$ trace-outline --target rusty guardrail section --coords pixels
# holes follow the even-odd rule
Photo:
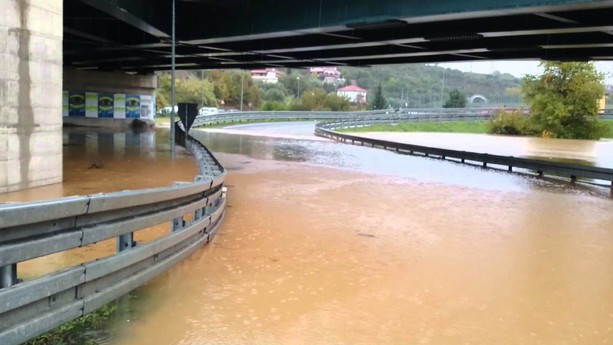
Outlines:
[[[9,204],[0,205],[0,345],[19,344],[92,311],[140,286],[165,271],[212,239],[222,224],[226,202],[224,183],[226,172],[212,154],[198,141],[188,136],[177,143],[187,143],[187,148],[193,153],[201,174],[196,176],[194,182],[180,182],[168,187],[61,198],[47,201]],[[112,238],[117,238],[117,250],[116,254],[61,270],[30,281],[20,282],[16,265],[24,261],[89,245]],[[163,223],[169,223],[169,234],[146,243],[135,243],[134,232]]]
[[[613,169],[609,168],[585,166],[581,165],[508,156],[496,155],[423,146],[369,138],[334,131],[341,128],[346,129],[367,126],[375,124],[391,124],[403,122],[419,121],[423,118],[411,116],[367,116],[351,119],[346,119],[317,123],[315,131],[316,135],[347,143],[363,145],[369,145],[374,148],[381,148],[395,151],[399,153],[446,159],[455,159],[458,163],[475,162],[479,163],[484,167],[495,165],[506,167],[510,173],[514,168],[525,169],[540,176],[547,175],[568,177],[573,181],[580,179],[589,179],[607,181],[611,186],[611,195],[613,199]],[[444,120],[451,116],[443,116]]]

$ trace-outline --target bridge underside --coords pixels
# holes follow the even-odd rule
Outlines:
[[[177,68],[184,69],[332,66],[365,66],[378,64],[409,63],[496,59],[613,60],[613,1],[526,0],[472,1],[362,0],[292,0],[176,0]],[[172,0],[64,0],[64,66],[80,69],[115,70],[144,73],[170,68]]]

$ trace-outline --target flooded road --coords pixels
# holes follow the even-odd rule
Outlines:
[[[95,193],[168,186],[177,181],[192,181],[197,172],[195,162],[181,149],[177,150],[177,160],[170,160],[167,130],[150,131],[141,133],[121,132],[101,129],[81,128],[63,128],[63,183],[29,189],[22,191],[0,194],[0,202],[15,202],[56,198],[65,196],[90,194]]]
[[[613,342],[613,202],[600,193],[559,182],[537,179],[439,161],[407,156],[309,138],[294,126],[291,134],[272,124],[195,133],[231,172],[227,179],[229,202],[225,224],[215,241],[139,291],[148,301],[137,305],[138,312],[116,320],[109,344],[607,344]]]
[[[123,312],[117,315],[103,343],[116,345],[141,344],[451,344],[609,344],[613,342],[613,206],[606,189],[535,178],[432,159],[399,155],[386,151],[337,143],[312,136],[312,122],[250,125],[195,132],[228,170],[228,206],[224,226],[213,242],[134,293]],[[150,163],[150,154],[138,154],[125,169],[122,184],[140,183],[143,174],[161,180],[189,180],[196,174],[194,165],[164,161],[166,132],[160,131],[155,142],[156,162]],[[77,156],[75,163],[66,162],[68,169],[79,167],[81,175],[91,165],[91,159]],[[91,254],[85,249],[64,260],[87,260]],[[593,155],[589,149],[582,156]]]
[[[181,148],[177,148],[177,156],[174,161],[170,159],[168,131],[160,130],[140,133],[120,132],[100,129],[64,128],[63,135],[63,166],[64,182],[62,183],[15,192],[0,194],[0,202],[17,202],[58,198],[65,196],[94,194],[96,193],[159,187],[172,185],[176,181],[192,181],[198,172],[194,160]],[[96,244],[27,261],[18,264],[19,278],[27,281],[61,269],[114,254],[116,250],[115,240],[111,239]],[[162,236],[169,232],[170,224],[162,224],[135,233],[136,242],[146,242]]]

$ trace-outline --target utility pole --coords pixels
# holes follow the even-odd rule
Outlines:
[[[300,97],[300,77],[296,77],[297,83],[297,99],[301,98]]]
[[[442,84],[440,97],[440,101],[441,103],[440,108],[443,108],[444,104],[443,97],[444,93],[445,81],[445,77],[446,69],[445,67],[443,71]]]
[[[243,98],[244,88],[243,90],[244,85],[243,81],[244,73],[245,72],[241,71],[241,91],[240,106],[240,110],[242,113],[243,109]]]
[[[175,19],[176,15],[175,10],[175,0],[172,0],[172,27],[171,62],[171,101],[170,136],[170,151],[171,159],[175,159],[175,109],[176,105],[175,92],[176,92],[175,85],[175,52],[176,44]]]
[[[201,70],[201,91],[202,89],[201,98],[201,107],[204,107],[205,105],[205,97],[204,92],[205,94],[204,86],[204,82],[203,84],[204,78],[204,70]]]

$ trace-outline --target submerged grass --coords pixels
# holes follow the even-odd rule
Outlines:
[[[436,132],[459,133],[464,133],[483,134],[487,133],[487,121],[458,121],[456,122],[412,122],[402,123],[395,125],[376,125],[356,128],[344,129],[339,129],[338,132]],[[613,120],[600,120],[607,126],[608,130],[602,138],[613,138]]]
[[[118,307],[112,302],[91,313],[71,321],[53,330],[43,334],[25,343],[24,345],[97,345],[98,341],[96,337],[96,332],[102,329],[116,312]]]

